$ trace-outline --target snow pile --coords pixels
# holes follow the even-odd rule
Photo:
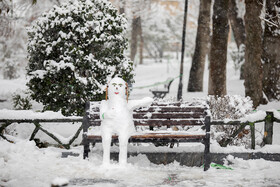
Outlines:
[[[266,111],[270,112],[274,112],[273,113],[274,118],[278,118],[276,119],[280,120],[280,110],[277,111],[276,109],[270,109]],[[279,107],[280,107],[280,106],[279,105]]]
[[[59,176],[66,178],[68,172],[73,174],[79,170],[79,164],[83,165],[83,160],[77,159],[72,160],[70,166],[68,160],[60,158],[61,154],[60,150],[52,148],[46,149],[40,149],[36,147],[33,141],[20,140],[15,144],[11,144],[4,141],[0,141],[0,176],[1,180],[0,186],[50,186],[51,181]],[[87,171],[91,168],[88,166]],[[60,173],[61,170],[65,171]]]
[[[31,120],[36,119],[81,119],[81,117],[77,116],[66,117],[59,112],[48,111],[42,112],[36,112],[29,110],[13,110],[3,109],[1,110],[0,111],[0,119],[21,119],[27,119]]]
[[[250,114],[247,115],[242,118],[238,119],[242,122],[254,122],[264,120],[266,116],[266,112],[264,111],[257,111],[257,112]]]
[[[275,110],[273,110],[274,116],[276,118],[280,120],[280,112],[279,112]]]
[[[91,154],[89,160],[83,160],[82,156],[74,157],[60,158],[62,150],[54,148],[38,149],[33,142],[25,141],[18,141],[14,145],[4,141],[0,141],[0,186],[45,187],[49,187],[52,183],[61,184],[68,181],[70,186],[168,186],[173,184],[173,186],[215,186],[219,187],[230,186],[276,186],[280,184],[280,180],[278,172],[280,166],[279,162],[266,161],[261,159],[257,160],[244,160],[228,156],[224,161],[225,165],[229,165],[234,170],[226,170],[211,168],[205,173],[201,167],[190,167],[180,166],[177,162],[166,165],[155,165],[150,163],[146,156],[142,155],[135,157],[130,157],[128,160],[129,164],[124,167],[119,165],[114,162],[110,167],[102,167],[102,155],[98,152]],[[71,151],[82,153],[82,147],[78,147]]]

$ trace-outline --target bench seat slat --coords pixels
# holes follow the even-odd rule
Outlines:
[[[173,112],[198,112],[203,113],[205,112],[205,108],[197,107],[151,107],[147,108],[141,108],[134,111],[137,112],[156,112],[160,113]],[[99,113],[99,108],[91,108],[91,113]]]
[[[150,113],[150,117],[147,113],[136,113],[138,114],[133,114],[133,118],[136,119],[165,119],[169,118],[172,119],[176,118],[174,119],[194,118],[203,118],[207,115],[206,114],[200,113]]]
[[[167,93],[170,91],[166,88],[162,88],[164,89],[152,90],[150,91],[153,93]]]
[[[183,120],[184,119],[176,120],[168,120],[150,119],[142,119],[140,120],[134,119],[134,125],[137,126],[174,126],[178,125],[183,126],[195,126],[204,125],[204,124],[203,120]],[[93,126],[100,126],[101,124],[101,120],[99,119],[97,120],[90,121],[90,125]]]
[[[180,102],[166,102],[158,103],[156,102],[151,105],[152,106],[161,106],[161,107],[165,106],[170,107],[170,106],[179,107],[202,107],[201,103],[199,102],[182,102],[184,103]]]
[[[139,112],[163,112],[161,113],[168,112],[203,112],[201,113],[205,112],[205,109],[204,108],[196,107],[151,107],[149,108],[141,108],[134,111]]]
[[[177,141],[184,142],[200,142],[204,137],[205,139],[205,135],[196,135],[178,134],[171,134],[163,133],[165,134],[157,133],[149,133],[151,134],[146,134],[134,135],[130,137],[129,142],[150,142],[157,141],[157,142],[164,141],[168,141],[168,142],[172,141],[173,138],[174,140],[174,142],[179,142]],[[101,136],[97,135],[90,135],[86,137],[90,140],[93,140],[97,142],[101,142],[102,139]],[[112,138],[113,141],[117,141],[118,140],[118,136],[117,135],[113,135]]]
[[[151,104],[150,107],[160,106],[162,107],[166,106],[169,107],[194,107],[198,108],[198,107],[202,108],[206,105],[200,102],[155,102]],[[99,107],[100,103],[100,101],[96,101],[94,102],[90,102],[90,106],[91,108],[98,107]]]
[[[193,118],[203,118],[207,115],[206,114],[200,113],[149,113],[151,114],[143,113],[134,113],[133,116],[134,119],[176,119]],[[98,119],[99,117],[99,113],[95,113],[90,115],[90,118],[93,118]]]
[[[204,125],[204,122],[201,120],[169,120],[159,120],[155,119],[141,120],[137,121],[135,118],[134,122],[135,126],[174,126],[178,125],[183,126],[189,126]]]

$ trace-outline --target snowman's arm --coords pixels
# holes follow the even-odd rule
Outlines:
[[[100,106],[100,119],[103,120],[104,118],[104,114],[107,110],[108,112],[108,101],[104,100],[102,100]]]
[[[148,106],[152,104],[154,100],[153,99],[149,97],[146,97],[140,100],[129,100],[128,103],[128,108],[129,110],[133,110],[137,108]]]

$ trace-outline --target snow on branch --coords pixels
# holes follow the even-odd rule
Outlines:
[[[260,19],[270,24],[272,24],[272,25],[277,27],[278,29],[279,27],[280,26],[276,24],[263,17],[259,16]]]

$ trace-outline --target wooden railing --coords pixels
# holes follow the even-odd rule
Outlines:
[[[71,123],[82,122],[84,118],[80,117],[71,118],[67,118],[51,119],[0,119],[0,137],[9,141],[7,137],[4,134],[4,130],[10,125],[14,123],[29,123],[34,125],[35,127],[33,131],[30,136],[29,140],[33,140],[38,132],[38,131],[42,131],[50,137],[55,141],[61,146],[67,149],[70,149],[71,144],[77,139],[82,129],[82,124],[69,141],[68,143],[64,143],[56,136],[52,133],[42,127],[41,123]],[[229,136],[222,146],[225,146],[231,142],[235,136],[236,136],[248,125],[250,125],[251,135],[251,148],[255,150],[255,123],[265,122],[264,131],[264,144],[272,144],[273,128],[273,123],[275,122],[280,123],[280,119],[275,117],[273,112],[268,111],[265,118],[260,120],[254,121],[248,121],[244,122],[238,121],[230,121],[226,122],[221,120],[212,120],[210,125],[238,125],[239,127],[233,134]]]
[[[34,139],[39,130],[40,130],[46,134],[50,137],[61,146],[69,150],[71,145],[79,135],[82,129],[82,124],[79,128],[75,133],[68,143],[64,143],[56,136],[52,133],[45,129],[44,129],[40,123],[69,123],[82,122],[83,118],[81,117],[76,117],[74,118],[70,118],[50,119],[0,119],[0,125],[1,123],[0,130],[0,136],[8,141],[10,141],[3,133],[5,129],[6,128],[10,125],[14,123],[29,123],[34,125],[35,127],[29,139],[30,141]]]
[[[227,122],[219,120],[212,120],[210,124],[213,125],[236,125],[240,127],[231,135],[225,140],[221,146],[226,147],[233,139],[235,137],[248,125],[250,126],[251,136],[251,149],[255,149],[255,124],[258,123],[263,122],[265,123],[264,128],[264,136],[263,140],[264,144],[272,144],[273,128],[273,123],[275,122],[280,123],[280,119],[274,117],[274,113],[270,111],[268,111],[266,112],[266,116],[264,119],[253,121],[248,121],[242,122],[237,120],[235,121],[229,121]]]

